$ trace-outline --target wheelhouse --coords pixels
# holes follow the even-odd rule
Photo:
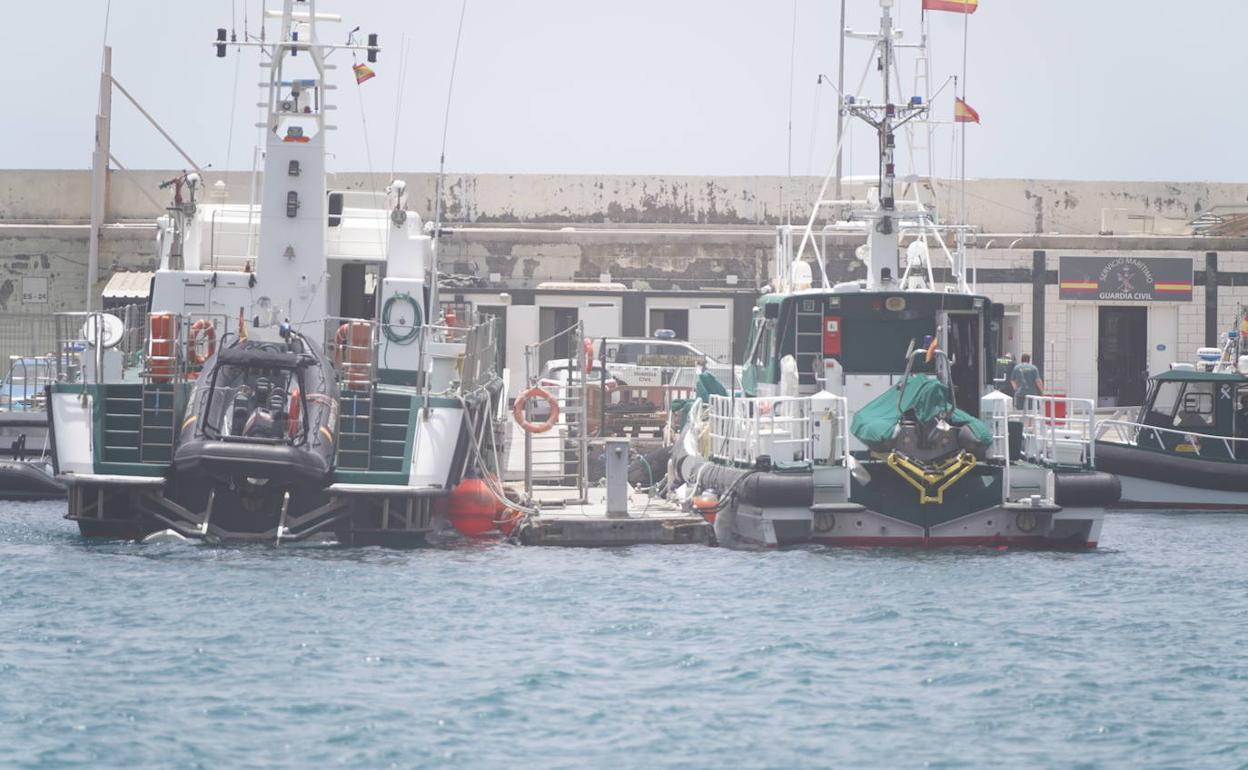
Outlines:
[[[1198,455],[1205,459],[1248,461],[1248,441],[1220,441],[1215,439],[1248,439],[1248,376],[1229,372],[1209,372],[1179,369],[1164,372],[1153,378],[1137,419],[1138,424],[1158,430],[1140,430],[1137,439],[1138,447],[1181,454]]]
[[[954,395],[960,408],[977,415],[980,395],[992,384],[993,366],[999,347],[1003,307],[982,296],[931,292],[807,292],[795,294],[763,296],[757,303],[745,359],[743,382],[749,396],[781,383],[781,361],[788,355],[796,361],[799,393],[804,395],[816,392],[832,376],[843,376],[847,382],[858,377],[886,380],[905,375],[908,349],[936,335],[950,362]],[[916,364],[915,372],[931,372],[931,364]]]

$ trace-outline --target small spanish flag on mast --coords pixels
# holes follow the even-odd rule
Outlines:
[[[954,115],[954,122],[963,123],[973,122],[979,125],[980,121],[979,113],[975,110],[961,98],[955,96]]]
[[[365,64],[361,63],[356,63],[352,68],[356,78],[358,85],[376,76],[375,72]]]
[[[925,11],[943,11],[967,14],[972,14],[978,9],[978,0],[922,0],[922,9]]]

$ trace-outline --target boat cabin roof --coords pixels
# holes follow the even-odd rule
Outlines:
[[[1168,370],[1157,375],[1153,378],[1158,382],[1193,381],[1239,383],[1248,382],[1248,376],[1239,373],[1199,371],[1195,370]]]

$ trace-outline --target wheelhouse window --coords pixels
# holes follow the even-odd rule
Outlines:
[[[753,339],[747,361],[757,367],[766,370],[771,360],[774,346],[775,326],[775,319],[757,318],[752,335]]]
[[[1185,386],[1179,399],[1173,421],[1174,426],[1178,428],[1199,429],[1203,430],[1212,427],[1215,422],[1214,408],[1215,400],[1215,382],[1188,382]]]
[[[1153,395],[1148,401],[1147,412],[1142,421],[1148,424],[1169,427],[1172,423],[1178,404],[1179,397],[1182,391],[1183,382],[1166,381],[1155,384]]]

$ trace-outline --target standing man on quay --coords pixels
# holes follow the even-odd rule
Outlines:
[[[1025,405],[1027,395],[1043,395],[1044,384],[1038,369],[1031,361],[1030,353],[1023,353],[1019,362],[1014,368],[1009,380],[1014,389],[1014,397],[1016,409],[1022,409]]]

